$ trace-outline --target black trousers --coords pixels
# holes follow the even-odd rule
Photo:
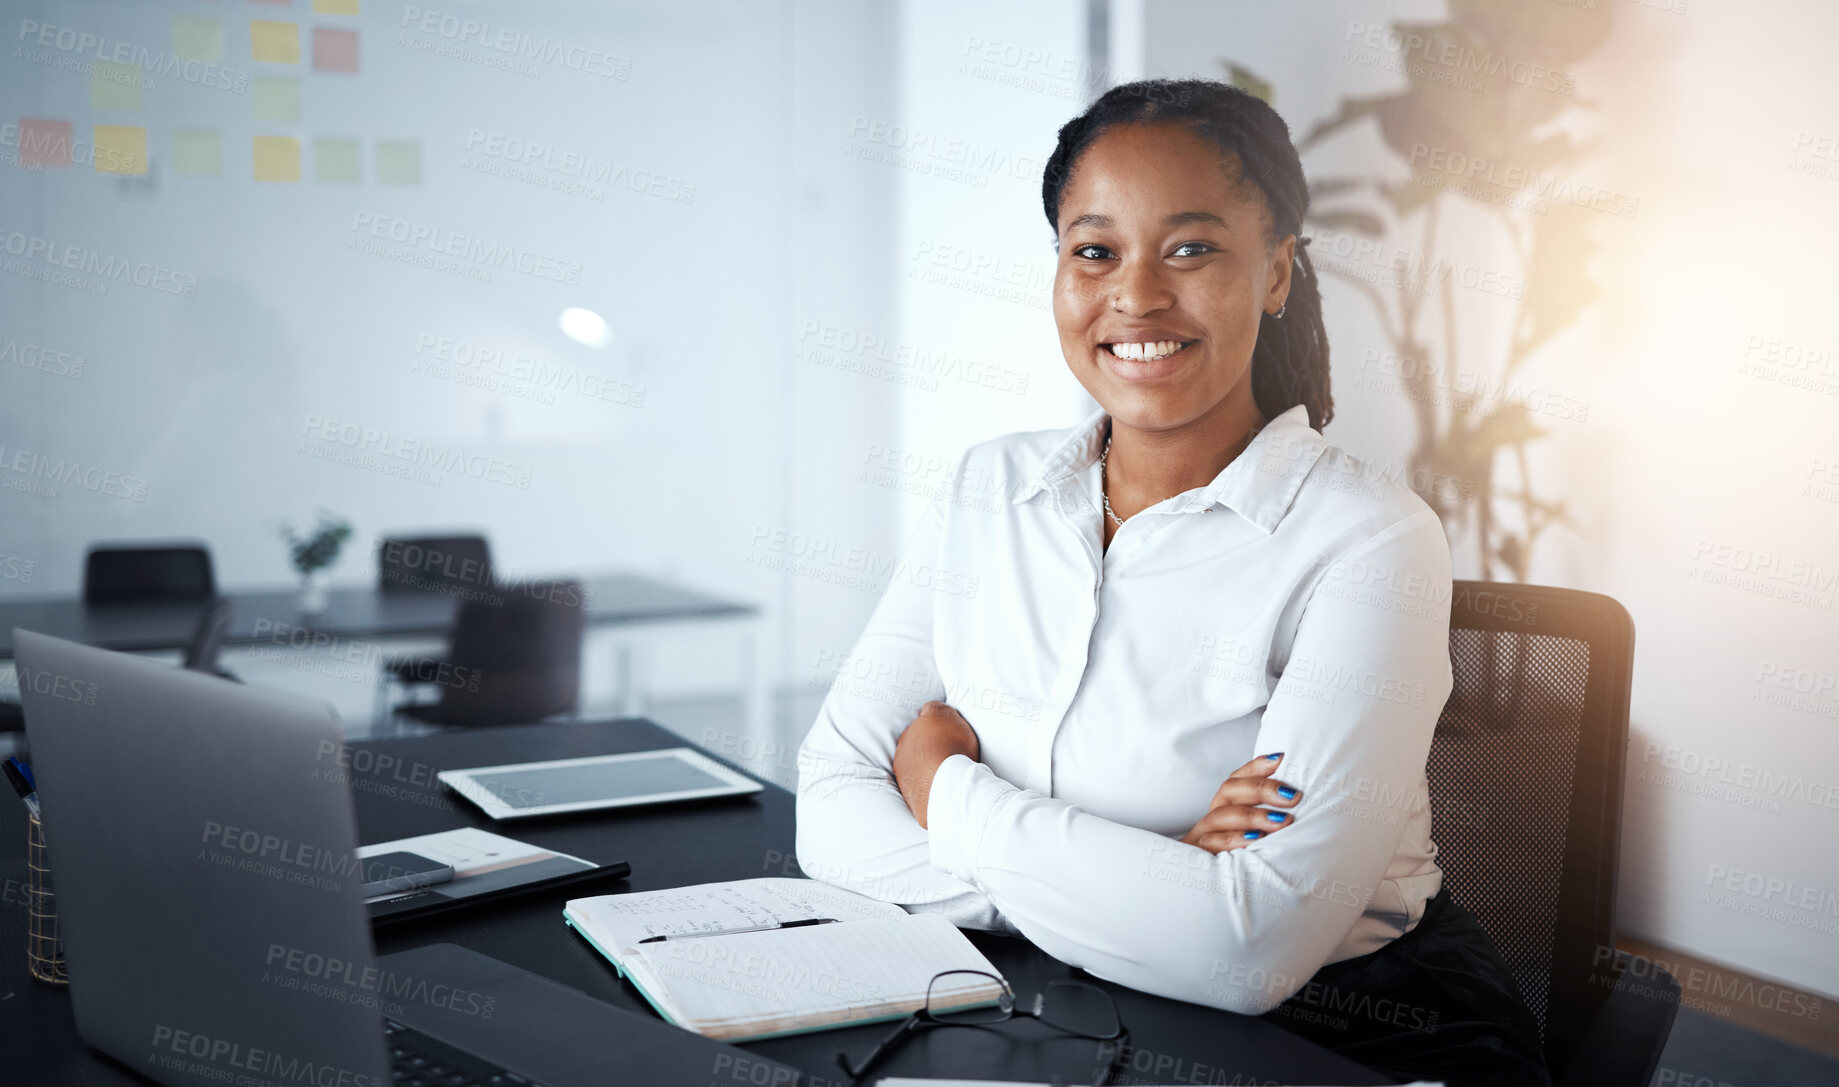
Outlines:
[[[1405,1080],[1442,1080],[1451,1087],[1478,1085],[1550,1086],[1536,1020],[1525,1004],[1498,949],[1471,912],[1451,900],[1445,883],[1413,930],[1373,953],[1325,966],[1289,1000],[1266,1014],[1288,1029],[1375,1070]]]

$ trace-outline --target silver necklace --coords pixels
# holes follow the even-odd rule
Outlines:
[[[1108,434],[1100,459],[1101,475],[1101,500],[1105,512],[1120,529],[1124,522],[1113,511],[1108,499],[1106,476],[1106,464],[1111,443],[1111,438]]]

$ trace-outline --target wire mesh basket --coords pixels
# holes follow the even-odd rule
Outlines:
[[[32,977],[52,984],[68,984],[68,974],[59,933],[55,899],[51,884],[42,820],[34,809],[28,815],[28,862],[29,878],[26,901],[29,921],[28,960]]]

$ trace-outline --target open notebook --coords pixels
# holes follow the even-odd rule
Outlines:
[[[904,1017],[924,1005],[929,982],[942,971],[972,970],[1001,975],[955,926],[936,914],[908,914],[902,907],[809,879],[761,878],[664,890],[575,899],[565,904],[564,919],[620,970],[667,1021],[712,1038],[742,1041]],[[934,1006],[966,1007],[994,1003],[1003,991],[993,980],[966,978],[961,984],[935,990]],[[809,919],[834,918],[837,923],[743,933],[688,935]],[[659,935],[687,937],[640,944],[641,939]]]

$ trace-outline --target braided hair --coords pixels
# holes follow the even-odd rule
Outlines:
[[[1269,246],[1289,235],[1298,234],[1290,291],[1281,318],[1266,313],[1262,318],[1252,360],[1253,394],[1259,410],[1267,420],[1298,404],[1306,404],[1310,425],[1319,431],[1333,419],[1328,346],[1317,277],[1300,232],[1309,203],[1308,184],[1286,123],[1265,101],[1219,81],[1151,79],[1114,86],[1059,130],[1057,146],[1045,165],[1042,188],[1044,212],[1057,237],[1060,200],[1081,154],[1106,130],[1120,124],[1178,123],[1215,146],[1241,183],[1257,187],[1269,213]]]

